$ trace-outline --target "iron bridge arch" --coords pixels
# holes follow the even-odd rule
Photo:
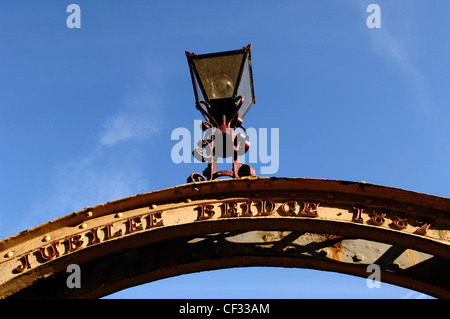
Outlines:
[[[381,268],[381,281],[408,288],[441,298],[450,298],[450,276],[448,272],[450,264],[450,199],[393,188],[355,182],[294,178],[243,178],[192,183],[130,197],[82,210],[41,225],[0,241],[0,298],[98,298],[129,287],[164,278],[198,271],[243,266],[270,266],[307,268],[331,271],[367,277],[367,265],[376,264]],[[69,288],[66,283],[68,275],[67,266],[77,264],[81,271],[81,288]]]

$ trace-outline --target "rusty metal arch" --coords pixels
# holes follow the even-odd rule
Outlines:
[[[370,184],[328,180],[289,178],[244,178],[193,183],[125,198],[83,210],[60,218],[0,241],[0,298],[85,298],[100,297],[128,287],[172,276],[198,271],[241,266],[272,266],[309,268],[333,271],[366,277],[368,264],[377,264],[381,269],[381,280],[441,298],[450,298],[450,276],[448,272],[450,256],[450,199]],[[71,264],[78,264],[81,270],[81,288],[67,288],[67,266]]]

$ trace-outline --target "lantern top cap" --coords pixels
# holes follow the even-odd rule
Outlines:
[[[221,52],[210,53],[198,55],[193,52],[185,51],[186,56],[189,58],[196,58],[196,57],[200,58],[204,58],[217,56],[233,54],[241,53],[244,51],[251,51],[252,47],[252,43],[251,43],[246,46],[245,46],[238,50],[223,51]]]

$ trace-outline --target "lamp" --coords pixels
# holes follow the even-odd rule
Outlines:
[[[251,144],[246,140],[246,135],[236,132],[237,127],[245,130],[242,126],[243,119],[250,108],[256,101],[254,94],[251,61],[251,44],[239,50],[221,52],[198,55],[185,51],[189,66],[195,95],[196,107],[202,114],[206,120],[202,124],[203,131],[210,130],[209,134],[204,135],[208,137],[200,141],[201,145],[193,152],[195,158],[209,163],[207,169],[203,172],[206,176],[196,173],[191,174],[187,181],[211,180],[221,176],[238,177],[254,175],[254,169],[248,165],[239,163],[239,156],[244,154]],[[233,156],[233,171],[217,171],[217,158]],[[203,149],[210,151],[206,155]]]

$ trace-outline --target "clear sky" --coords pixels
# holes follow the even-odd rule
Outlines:
[[[200,53],[237,49],[251,43],[256,102],[243,121],[246,127],[279,129],[279,170],[267,176],[319,178],[369,182],[450,198],[450,88],[449,0],[437,0],[355,1],[349,0],[267,1],[263,0],[189,1],[0,0],[0,239],[83,208],[128,196],[183,184],[190,173],[203,170],[204,164],[175,164],[171,157],[173,130],[182,126],[192,131],[201,116],[195,109],[191,81],[184,50]],[[425,297],[419,293],[385,284],[379,289],[368,289],[364,279],[333,273],[296,269],[276,269],[263,267],[214,271],[171,278],[118,293],[116,297],[151,297],[248,298],[363,297],[410,298]],[[66,8],[73,2],[81,7],[81,28],[68,28]],[[381,28],[368,28],[366,6],[375,3],[381,8]],[[261,163],[253,164],[259,176]]]

